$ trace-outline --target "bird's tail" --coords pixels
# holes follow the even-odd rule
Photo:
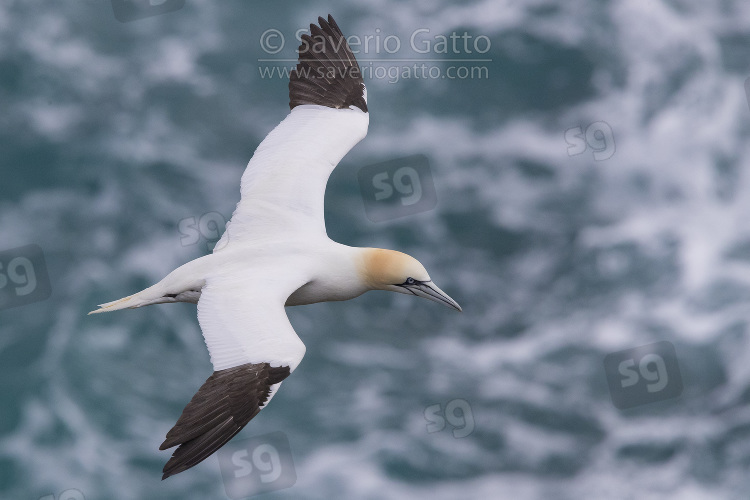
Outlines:
[[[200,288],[193,290],[168,291],[161,282],[153,286],[135,294],[115,301],[99,305],[99,309],[89,312],[89,315],[125,309],[139,308],[144,306],[164,303],[181,302],[191,302],[196,303],[200,295]]]
[[[179,302],[197,303],[205,282],[206,257],[185,264],[171,273],[158,283],[133,295],[114,301],[98,305],[99,309],[87,313],[94,314],[119,310],[136,308],[155,304]]]
[[[152,304],[156,298],[152,297],[148,298],[143,295],[151,289],[147,289],[133,295],[114,301],[98,305],[99,309],[97,309],[88,313],[89,315],[120,310],[128,308],[136,308]]]

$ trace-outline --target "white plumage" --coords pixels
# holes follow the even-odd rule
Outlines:
[[[459,305],[433,284],[424,267],[414,258],[396,251],[366,248],[354,248],[334,242],[327,237],[324,220],[324,195],[328,177],[339,162],[366,134],[369,121],[365,91],[358,65],[335,21],[329,16],[328,21],[319,18],[320,27],[312,25],[307,41],[325,40],[322,53],[311,51],[312,43],[300,47],[300,61],[290,81],[290,114],[259,144],[241,180],[241,199],[214,253],[181,266],[155,285],[132,296],[102,305],[94,313],[172,302],[192,302],[198,304],[198,318],[215,370],[186,408],[160,448],[179,447],[164,469],[164,478],[194,466],[226,443],[266,405],[284,379],[299,366],[306,349],[287,319],[284,307],[325,301],[350,299],[370,290],[388,290],[425,297],[460,310]]]
[[[215,248],[223,249],[226,244],[271,237],[280,232],[284,238],[292,237],[292,232],[306,233],[314,231],[325,235],[323,211],[325,187],[331,172],[348,151],[366,136],[370,115],[356,108],[346,109],[334,109],[318,105],[303,105],[294,108],[291,112],[260,144],[249,163],[241,182],[242,199],[235,211],[224,235]]]

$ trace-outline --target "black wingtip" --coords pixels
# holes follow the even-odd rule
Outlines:
[[[361,69],[346,39],[331,14],[326,21],[323,17],[318,17],[319,26],[310,23],[310,34],[301,36],[302,43],[299,48],[298,65],[291,73],[289,84],[290,110],[302,104],[316,104],[338,109],[344,109],[355,106],[364,112],[368,112]]]
[[[185,408],[174,427],[168,432],[165,440],[159,449],[163,450],[178,446],[170,459],[164,466],[162,480],[191,468],[206,459],[234,437],[267,403],[271,387],[283,381],[291,372],[289,366],[272,367],[267,363],[248,363],[232,368],[216,371],[204,383]]]

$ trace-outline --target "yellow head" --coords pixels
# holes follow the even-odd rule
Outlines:
[[[451,298],[433,283],[429,275],[422,264],[416,259],[406,254],[397,251],[373,248],[364,249],[361,276],[364,282],[372,289],[385,290],[414,295],[438,302],[461,311],[461,307]]]

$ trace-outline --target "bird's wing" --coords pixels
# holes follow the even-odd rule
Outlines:
[[[344,155],[366,135],[369,122],[366,100],[366,91],[359,66],[344,36],[330,15],[327,21],[319,17],[320,26],[310,25],[311,35],[303,35],[297,67],[290,75],[289,89],[291,113],[259,144],[241,180],[241,198],[222,238],[216,245],[215,252],[248,238],[272,237],[276,232],[325,231],[323,210],[325,189],[330,174]]]
[[[260,412],[283,380],[297,367],[305,352],[305,347],[294,331],[284,311],[284,304],[291,286],[271,274],[254,275],[254,286],[249,287],[234,277],[210,278],[204,287],[198,305],[198,317],[215,371],[205,382],[184,409],[176,424],[168,433],[159,449],[164,450],[179,445],[163,470],[163,479],[195,466],[223,446]]]

